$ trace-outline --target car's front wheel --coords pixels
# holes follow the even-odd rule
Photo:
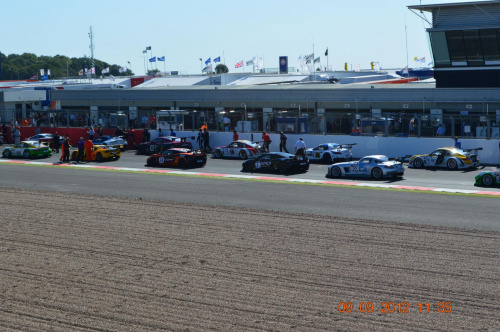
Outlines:
[[[186,160],[182,159],[179,162],[179,167],[183,169],[187,168],[188,164],[187,164]]]
[[[23,157],[26,158],[31,158],[31,154],[30,154],[29,150],[25,150],[23,153]]]
[[[222,151],[220,149],[216,149],[218,150],[215,150],[214,155],[215,158],[222,158]]]
[[[454,159],[449,159],[447,162],[447,167],[452,170],[456,169],[457,167],[457,161]]]
[[[281,174],[285,174],[287,171],[287,167],[285,163],[283,162],[278,165],[278,172]]]
[[[246,162],[242,165],[244,166],[242,167],[244,172],[251,172],[253,170],[253,166],[248,162]]]
[[[331,170],[331,176],[337,178],[335,177],[340,177],[341,175],[341,171],[340,167],[336,166],[334,166]]]
[[[423,162],[421,158],[416,158],[413,162],[413,166],[416,168],[422,168],[423,166]]]
[[[482,178],[482,184],[485,186],[492,186],[494,182],[493,176],[490,174],[484,174]]]
[[[377,180],[384,178],[383,177],[383,171],[379,168],[377,167],[372,170],[372,177]]]

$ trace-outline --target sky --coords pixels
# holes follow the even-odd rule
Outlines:
[[[31,53],[48,56],[63,55],[70,57],[90,57],[90,44],[89,33],[91,25],[94,35],[94,58],[113,64],[130,67],[136,75],[143,75],[150,56],[165,57],[166,62],[157,62],[158,70],[177,71],[183,74],[200,74],[206,59],[220,56],[231,72],[250,72],[252,67],[234,69],[237,62],[250,60],[255,56],[264,56],[264,68],[278,68],[279,56],[288,56],[289,66],[296,67],[299,56],[315,53],[315,57],[320,56],[322,66],[327,65],[327,58],[323,55],[328,47],[328,65],[335,70],[343,70],[346,61],[350,69],[357,65],[364,69],[370,68],[370,62],[378,62],[382,68],[416,67],[421,64],[414,61],[415,57],[426,58],[426,66],[431,60],[428,38],[425,30],[429,25],[406,7],[411,5],[465,2],[469,1],[387,0],[254,0],[250,1],[232,0],[140,0],[26,0],[20,1],[0,0],[3,14],[0,23],[0,52],[7,54]],[[142,54],[147,46],[151,46],[151,53]]]

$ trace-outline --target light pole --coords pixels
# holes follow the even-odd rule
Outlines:
[[[242,127],[242,132],[245,132],[244,127],[247,120],[247,108],[246,103],[243,103],[240,105],[244,107],[244,117]]]

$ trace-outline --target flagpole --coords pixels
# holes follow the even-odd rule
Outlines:
[[[329,59],[328,46],[327,49],[326,53],[327,57],[327,67],[326,71],[330,70],[329,69]]]

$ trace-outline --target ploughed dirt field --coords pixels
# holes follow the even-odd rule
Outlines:
[[[0,331],[330,331],[499,331],[500,313],[500,233],[307,215],[119,198],[0,188]]]

